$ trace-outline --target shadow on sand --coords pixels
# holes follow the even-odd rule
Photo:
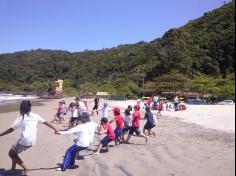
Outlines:
[[[0,168],[0,176],[23,176],[23,171],[19,169],[15,169],[17,170],[13,173],[8,170],[6,170],[2,168]],[[42,168],[29,169],[29,172],[40,170],[54,170],[58,168],[58,166],[54,166],[56,167],[50,167],[46,168],[42,167]]]
[[[16,169],[14,173],[10,172],[10,170],[6,170],[2,168],[0,168],[0,176],[22,176],[23,173],[22,170],[18,169]]]

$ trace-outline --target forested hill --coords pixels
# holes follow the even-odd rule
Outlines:
[[[127,44],[112,48],[95,51],[89,51],[71,53],[66,51],[52,50],[43,50],[41,49],[0,55],[0,91],[15,91],[38,92],[42,93],[51,91],[53,81],[58,78],[64,79],[66,92],[74,95],[80,93],[103,91],[107,91],[111,93],[124,94],[129,96],[145,94],[147,95],[160,93],[164,91],[188,91],[204,93],[210,93],[219,96],[230,98],[235,97],[235,16],[234,4],[230,3],[220,8],[204,14],[204,16],[198,19],[190,21],[183,27],[171,29],[164,34],[162,38],[159,38],[147,43],[142,41],[131,45]]]

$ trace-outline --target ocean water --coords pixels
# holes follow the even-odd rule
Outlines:
[[[12,103],[17,102],[23,100],[30,100],[39,98],[39,97],[32,95],[25,95],[27,96],[23,95],[18,95],[10,94],[0,93],[0,105],[8,103]]]

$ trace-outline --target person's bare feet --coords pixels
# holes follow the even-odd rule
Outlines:
[[[24,169],[22,173],[23,176],[27,176],[27,174],[29,171],[29,169]]]
[[[99,155],[99,152],[95,152],[95,153],[92,154],[94,155]]]

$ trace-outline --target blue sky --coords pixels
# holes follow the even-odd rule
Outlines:
[[[230,2],[230,0],[0,0],[0,53],[10,53],[18,51],[36,49],[53,49],[66,50],[71,52],[82,51],[86,49],[95,50],[114,47],[121,44],[132,44],[143,40],[148,42],[162,36],[168,29],[182,26],[190,20],[195,19],[201,16],[206,12],[222,6],[224,2]]]

